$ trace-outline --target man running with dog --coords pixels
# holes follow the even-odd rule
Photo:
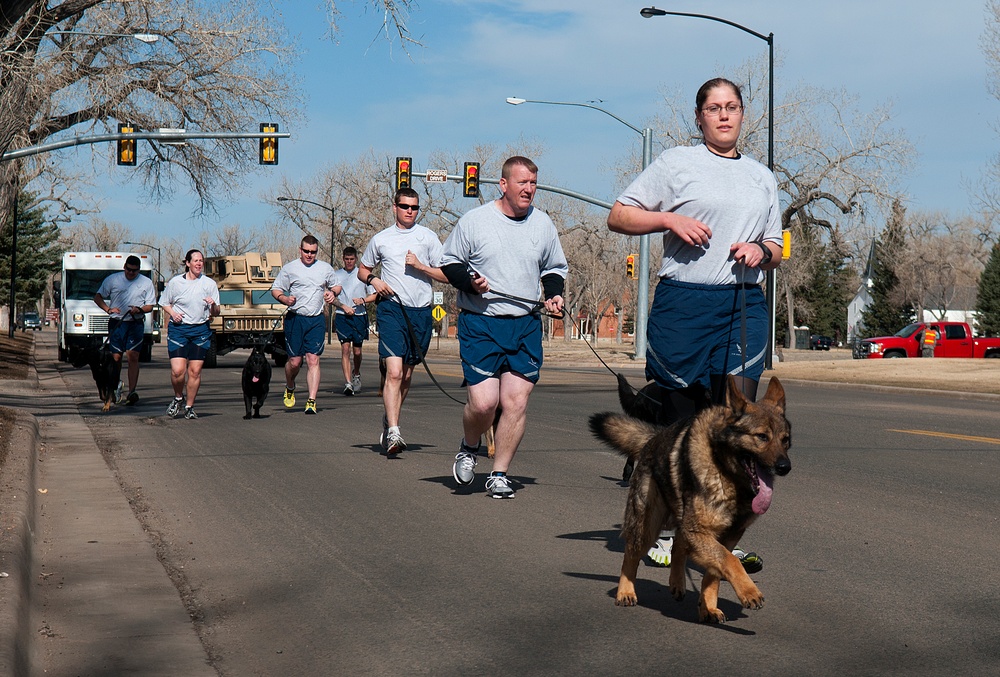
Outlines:
[[[283,397],[284,406],[289,409],[295,406],[295,380],[305,360],[307,371],[307,384],[308,396],[304,409],[305,414],[316,415],[316,401],[321,378],[320,361],[325,345],[326,322],[323,313],[325,303],[333,303],[341,290],[334,270],[330,264],[317,260],[319,242],[314,236],[306,234],[300,242],[300,258],[282,267],[272,286],[271,294],[279,303],[288,306],[284,321],[284,330],[288,359],[285,365],[286,386]]]
[[[140,259],[133,254],[126,258],[124,269],[105,278],[94,297],[96,305],[109,314],[108,335],[111,352],[116,363],[116,388],[114,398],[115,404],[121,401],[123,384],[120,379],[121,360],[124,353],[127,360],[128,395],[125,401],[126,407],[135,405],[139,398],[136,390],[139,371],[139,350],[144,338],[144,314],[151,312],[156,302],[156,291],[150,278],[140,274]]]
[[[358,279],[373,287],[381,299],[377,307],[377,320],[379,339],[379,356],[386,361],[386,378],[383,393],[384,414],[380,442],[389,457],[406,449],[399,425],[402,405],[408,393],[414,367],[421,362],[429,347],[432,330],[432,281],[447,282],[438,265],[442,252],[441,242],[434,232],[416,222],[420,207],[418,193],[411,188],[402,188],[396,191],[393,201],[394,224],[373,236],[363,254],[358,269]],[[381,265],[379,275],[374,275],[374,269]]]
[[[352,396],[361,392],[361,371],[363,342],[369,339],[369,331],[366,304],[376,300],[377,295],[372,287],[357,278],[357,251],[352,245],[343,250],[342,258],[344,267],[337,271],[338,283],[343,288],[334,301],[336,333],[341,344],[343,373],[345,378],[344,396]]]
[[[553,314],[562,312],[564,283],[569,268],[554,224],[547,214],[531,206],[537,187],[537,165],[526,157],[514,156],[504,162],[499,183],[502,196],[463,215],[446,241],[442,269],[452,285],[459,289],[457,304],[461,311],[456,324],[468,397],[463,413],[463,437],[453,465],[453,475],[459,486],[472,484],[482,436],[493,423],[498,406],[501,412],[496,428],[494,467],[485,484],[491,498],[503,499],[515,497],[507,473],[525,431],[528,398],[538,378],[543,359],[540,307]]]

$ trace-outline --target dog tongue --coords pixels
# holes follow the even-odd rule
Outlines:
[[[773,491],[773,476],[768,470],[757,463],[756,469],[759,480],[759,490],[752,502],[752,509],[755,514],[762,515],[768,510],[772,499]]]
[[[259,381],[259,377],[257,376],[253,376],[251,381],[255,383]]]

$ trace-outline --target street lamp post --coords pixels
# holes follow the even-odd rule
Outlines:
[[[161,282],[166,278],[162,275],[161,260],[161,248],[147,243],[132,241],[126,241],[122,243],[126,245],[143,246],[149,249],[155,249],[157,252],[157,276]],[[157,289],[158,294],[162,290]]]
[[[335,253],[336,215],[336,211],[335,207],[331,207],[308,199],[280,196],[275,199],[279,202],[286,202],[291,201],[311,204],[330,211],[331,215],[331,231],[330,254],[330,264],[335,266]]]
[[[768,78],[769,82],[768,97],[768,167],[773,173],[774,167],[774,37],[773,32],[766,35],[729,20],[704,14],[668,11],[652,7],[647,7],[640,10],[640,15],[644,18],[650,18],[656,16],[675,16],[699,18],[729,25],[766,42],[768,46],[769,55]],[[773,355],[775,351],[776,284],[775,271],[771,270],[766,273],[766,292],[769,316],[767,348],[765,359],[765,368],[769,369],[773,368]]]
[[[644,234],[639,237],[639,281],[637,299],[637,310],[635,328],[635,359],[641,360],[646,358],[646,331],[649,308],[649,267],[650,235]],[[529,100],[513,97],[507,97],[506,102],[512,105],[527,103],[573,106],[593,109],[608,115],[640,135],[643,141],[642,169],[647,168],[652,161],[652,145],[653,133],[651,128],[647,127],[641,130],[618,116],[600,107],[588,103]]]

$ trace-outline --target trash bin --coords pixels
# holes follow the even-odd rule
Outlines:
[[[795,349],[800,350],[809,350],[809,343],[810,331],[808,326],[794,328],[795,338]]]

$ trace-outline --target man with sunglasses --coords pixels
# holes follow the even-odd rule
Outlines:
[[[135,405],[139,398],[136,392],[139,370],[139,352],[144,336],[144,314],[151,312],[156,302],[156,294],[151,278],[140,274],[140,258],[131,254],[126,260],[123,271],[115,273],[105,278],[94,297],[95,304],[109,314],[108,332],[109,342],[115,363],[116,379],[118,383],[114,398],[115,403],[121,402],[123,385],[120,379],[122,353],[126,355],[128,363],[128,380],[129,390],[125,403],[128,407]]]
[[[272,286],[271,293],[278,302],[288,306],[284,321],[284,330],[288,359],[285,365],[286,385],[282,401],[287,409],[295,406],[295,381],[304,360],[306,364],[308,397],[303,411],[307,414],[317,414],[316,400],[320,383],[320,357],[324,351],[326,323],[323,313],[324,305],[333,303],[341,290],[336,273],[330,264],[317,260],[318,250],[318,241],[313,235],[305,235],[300,242],[300,258],[283,266]]]
[[[408,392],[414,367],[420,363],[429,348],[432,324],[431,310],[432,294],[432,281],[447,282],[438,265],[442,254],[442,244],[435,233],[416,223],[419,209],[419,195],[412,188],[401,188],[395,194],[393,204],[394,224],[373,236],[361,258],[358,268],[358,279],[373,287],[380,298],[376,313],[379,338],[379,356],[386,361],[386,378],[383,394],[384,414],[380,442],[389,457],[406,449],[399,426],[401,408]],[[377,277],[374,273],[376,266],[382,266]]]

